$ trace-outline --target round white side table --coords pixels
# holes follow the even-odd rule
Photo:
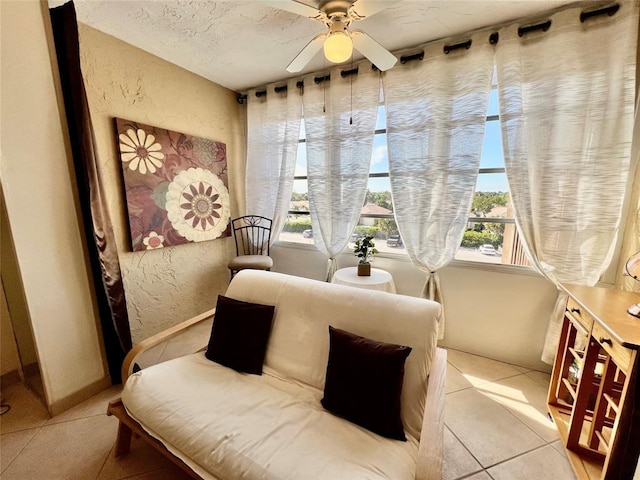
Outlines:
[[[357,276],[357,267],[347,267],[337,270],[332,278],[332,283],[367,289],[384,291],[392,293],[396,293],[395,284],[391,275],[387,272],[383,270],[375,268],[371,268],[371,276]]]

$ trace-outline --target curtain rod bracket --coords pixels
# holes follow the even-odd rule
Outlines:
[[[538,30],[541,30],[545,32],[549,29],[552,23],[551,19],[546,21],[542,23],[524,27],[518,27],[518,36],[521,37],[530,32]]]
[[[445,45],[443,48],[444,54],[448,54],[452,51],[460,49],[467,49],[467,50],[471,47],[472,43],[471,39],[467,40],[467,41],[452,45]]]
[[[341,76],[342,78],[346,78],[348,76],[353,75],[358,73],[358,67],[348,70],[345,70],[341,71]]]
[[[619,11],[620,6],[617,2],[616,4],[603,8],[590,11],[583,11],[580,15],[580,19],[581,23],[583,23],[590,18],[606,14],[609,16],[612,16]]]
[[[424,51],[411,55],[405,56],[401,56],[400,60],[401,64],[405,64],[410,61],[417,60],[423,60],[424,56]]]
[[[324,81],[329,81],[330,79],[330,74],[327,74],[327,75],[314,78],[314,82],[317,84],[319,84]]]

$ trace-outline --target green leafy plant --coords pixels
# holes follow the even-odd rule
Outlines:
[[[365,236],[365,237],[356,241],[354,249],[354,254],[360,259],[359,262],[361,264],[365,264],[369,263],[369,258],[378,253],[378,251],[375,247],[375,243],[373,241],[373,236]]]

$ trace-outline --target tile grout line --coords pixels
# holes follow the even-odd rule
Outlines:
[[[535,435],[544,443],[548,443],[546,439],[544,438],[534,430],[529,425],[524,422],[519,418],[509,409],[505,406],[501,404],[498,402],[496,402],[498,406],[502,407],[505,410],[511,415],[519,422],[523,425]],[[553,424],[555,429],[556,428],[557,429],[554,422]],[[478,392],[481,396],[483,394],[479,392]]]
[[[519,373],[514,375],[510,375],[492,380],[488,380],[482,381],[476,385],[472,385],[471,388],[477,388],[483,386],[481,385],[489,384],[493,384],[497,382],[514,378],[520,376],[525,376],[527,375],[523,373]]]
[[[43,426],[43,427],[50,426],[59,425],[85,419],[107,415],[105,407],[105,412],[92,414],[83,415],[83,416],[75,418],[71,418],[64,420],[60,420],[62,421],[48,423],[44,425]],[[54,418],[56,417],[51,417]]]
[[[7,431],[9,432],[4,432],[0,431],[0,435],[8,435],[10,434],[23,432],[34,429],[38,429],[44,427],[46,424],[46,420],[44,424],[23,428],[21,428],[17,430]]]
[[[474,388],[483,384],[488,383],[492,383],[516,377],[522,375],[526,375],[526,373],[518,371],[518,373],[511,375],[490,380],[483,380],[477,385],[471,385],[471,388]],[[461,375],[465,376],[465,380],[467,375],[463,371],[448,360],[447,363],[457,370]],[[502,362],[499,362],[505,364],[513,367],[513,365]]]
[[[544,373],[548,375],[551,373],[544,371],[540,370],[536,368],[527,367],[503,361],[488,357],[483,356],[478,354],[470,353],[463,350],[452,348],[440,347],[448,350],[459,352],[466,355],[477,357],[481,358],[512,367],[518,369],[527,369],[527,372],[518,372],[524,374],[534,372]],[[456,367],[456,369],[462,373],[462,371]],[[448,359],[447,361],[449,364],[450,362]],[[455,367],[452,363],[451,365]]]
[[[473,385],[469,385],[468,387],[464,387],[457,390],[450,391],[445,393],[445,396],[450,394],[471,388],[473,388]],[[459,373],[464,377],[464,373],[458,368],[454,365],[448,360],[447,359],[447,364],[451,366],[453,368]],[[446,389],[446,384],[445,386],[445,391]]]
[[[464,375],[461,370],[448,360],[447,359],[447,363],[450,365],[461,374]]]
[[[11,460],[6,466],[0,473],[0,475],[5,472],[18,457],[34,439],[36,435],[40,432],[43,426],[33,428],[36,430],[32,436],[14,456]],[[32,429],[24,429],[26,430],[21,430],[14,432],[4,433],[0,435],[0,436],[7,435],[13,433],[24,432]]]
[[[508,459],[502,460],[486,468],[485,470],[487,470],[503,464],[513,460],[517,458],[528,454],[549,446],[553,449],[553,451],[559,454],[550,444],[546,444],[528,450],[521,453]]]
[[[494,480],[494,478],[489,471],[485,469],[486,470],[484,470],[488,477],[492,480]]]
[[[470,387],[464,387],[456,390],[452,390],[452,391],[446,393],[445,396],[448,395],[464,391],[473,388],[473,386],[468,386]]]
[[[102,464],[102,465],[98,471],[97,475],[95,478],[96,480],[100,478],[100,476],[106,465],[109,459],[109,458],[113,451],[115,447],[115,445],[111,447]]]
[[[445,422],[445,427],[451,434],[462,446],[477,463],[480,466],[481,470],[476,471],[469,474],[465,476],[456,478],[455,480],[460,480],[464,478],[466,478],[471,475],[473,475],[482,471],[485,469],[483,465],[481,463],[468,448],[464,443]]]
[[[527,376],[523,373],[519,373],[517,374],[508,376],[500,378],[493,380],[484,380],[476,385],[471,384],[470,386],[462,388],[444,394],[447,395],[471,389],[471,388],[476,389],[484,385],[489,384],[493,384],[497,382],[514,378],[520,376]],[[464,377],[465,373],[460,372]],[[533,381],[532,379],[529,380]],[[533,382],[536,383],[538,382]]]
[[[146,472],[137,473],[118,478],[117,480],[125,480],[135,478],[141,475],[145,475],[154,473],[155,472],[160,472],[168,468],[171,468],[171,463],[170,465],[153,469]]]

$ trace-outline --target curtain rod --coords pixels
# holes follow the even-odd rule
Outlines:
[[[620,3],[615,4],[592,10],[583,10],[580,14],[579,18],[581,23],[598,16],[605,15],[612,16],[620,10]],[[544,22],[518,28],[518,36],[521,37],[531,32],[540,30],[544,32],[548,31],[552,24],[551,19]],[[452,51],[460,49],[469,49],[472,44],[472,40],[470,39],[463,42],[451,45],[444,45],[443,50],[446,55]],[[400,56],[400,63],[402,64],[416,60],[420,61],[424,59],[424,50],[415,54]],[[496,45],[499,40],[499,32],[494,32],[489,35],[489,44]],[[340,72],[343,78],[358,73],[358,67],[348,70],[344,70]],[[314,82],[318,84],[324,81],[330,81],[330,74],[322,76],[314,77]],[[247,94],[237,93],[236,97],[239,104],[243,104],[247,98]],[[273,88],[275,92],[279,93],[287,90],[287,84]],[[296,82],[296,88],[303,89],[304,85],[303,79]],[[260,97],[267,94],[266,88],[265,90],[256,91],[256,96]],[[372,64],[372,70],[376,71],[379,69]],[[570,5],[566,8],[573,8]]]
[[[358,67],[347,70],[342,70],[340,74],[342,78],[346,78],[347,76],[354,75],[358,73]],[[318,84],[330,80],[330,74],[318,77],[314,77],[314,83]],[[288,90],[287,84],[282,85],[274,87],[274,92],[279,93],[284,92]],[[237,93],[237,99],[238,103],[243,104],[247,98],[247,94],[243,94]],[[258,97],[267,96],[267,89],[261,90],[255,92],[255,96]],[[300,89],[304,88],[304,82],[301,80],[296,82],[296,87]]]
[[[612,5],[594,10],[581,12],[579,18],[581,23],[583,23],[587,20],[594,17],[604,15],[613,16],[620,9],[620,5],[617,3]],[[548,31],[552,24],[551,20],[544,21],[546,22],[518,28],[518,36],[521,37],[528,33],[538,30],[542,30],[544,32]]]

